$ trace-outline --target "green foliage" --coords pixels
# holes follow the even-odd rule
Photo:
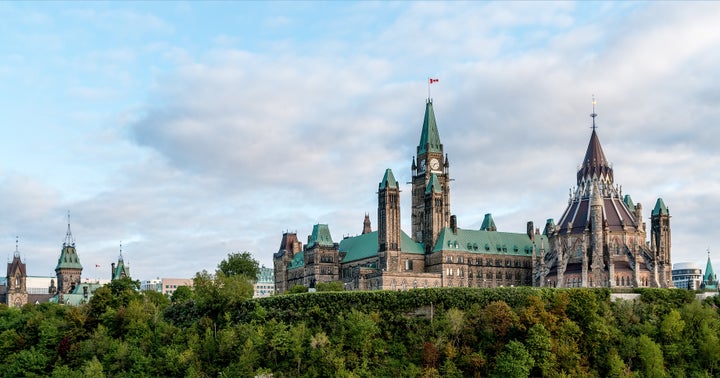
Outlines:
[[[317,292],[330,291],[342,291],[344,290],[344,286],[343,282],[339,281],[334,281],[332,282],[323,282],[317,283],[315,287]]]
[[[256,280],[260,270],[258,261],[254,259],[249,252],[246,251],[241,253],[230,253],[227,258],[219,263],[217,272],[221,273],[225,276],[243,276],[247,279],[252,281]]]
[[[179,286],[173,293],[170,299],[173,304],[184,303],[194,298],[193,292],[191,288],[187,286]]]
[[[249,283],[244,277],[200,272],[196,277],[197,286],[189,298],[169,304],[167,298],[137,293],[132,281],[101,288],[91,302],[78,308],[52,304],[26,306],[20,309],[0,307],[0,376],[100,377],[105,376],[184,376],[189,377],[234,376],[318,377],[327,376],[459,377],[472,376],[624,377],[645,376],[711,377],[720,373],[720,316],[713,301],[687,301],[686,294],[651,290],[638,301],[610,301],[607,290],[583,289],[515,288],[486,289],[452,288],[356,292],[333,291],[250,299]]]
[[[295,294],[306,293],[308,292],[308,288],[306,286],[300,285],[293,285],[289,291],[289,294]]]

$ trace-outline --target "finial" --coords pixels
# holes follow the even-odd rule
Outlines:
[[[19,236],[16,236],[16,248],[14,252],[14,257],[19,257]]]
[[[68,227],[65,241],[63,245],[66,246],[73,246],[75,245],[75,241],[72,235],[70,227],[70,212],[69,209],[67,214],[68,222]]]
[[[119,261],[123,261],[122,250],[122,241],[120,241],[119,259]]]
[[[594,93],[592,96],[592,106],[593,110],[591,115],[590,115],[592,118],[592,128],[594,132],[596,128],[595,118],[597,117],[597,115],[595,111],[596,99],[595,101]]]

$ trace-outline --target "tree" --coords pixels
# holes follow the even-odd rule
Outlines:
[[[229,253],[227,259],[220,262],[218,266],[218,272],[222,272],[223,275],[228,276],[234,276],[238,275],[243,276],[250,280],[256,280],[260,270],[258,261],[254,259],[249,252],[246,251],[241,253]]]
[[[535,362],[523,344],[518,341],[514,340],[506,344],[502,351],[498,356],[496,360],[495,368],[492,375],[493,377],[510,378],[515,378],[528,377]]]
[[[179,286],[173,293],[170,298],[172,303],[183,303],[193,298],[193,293],[191,288],[187,286]]]

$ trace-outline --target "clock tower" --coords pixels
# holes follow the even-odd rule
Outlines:
[[[443,150],[443,146],[440,140],[433,108],[432,99],[427,99],[423,125],[420,141],[417,147],[417,154],[412,163],[412,239],[429,245],[425,246],[426,251],[431,250],[437,238],[436,231],[449,226],[450,214],[449,189],[449,162]],[[428,208],[431,204],[426,201],[426,190],[431,181],[431,177],[433,181],[432,190],[433,194],[432,209]]]

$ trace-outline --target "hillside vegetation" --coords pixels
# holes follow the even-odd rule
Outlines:
[[[280,377],[312,376],[369,377],[389,376],[498,377],[711,377],[720,375],[720,316],[717,297],[703,302],[695,301],[692,291],[653,289],[640,290],[641,300],[611,302],[609,291],[600,289],[565,289],[509,288],[487,289],[461,288],[418,289],[408,291],[334,292],[304,293],[249,300],[227,288],[233,282],[214,284],[211,280],[174,298],[174,303],[157,293],[137,294],[132,281],[124,280],[98,290],[89,304],[77,308],[50,304],[0,309],[0,374],[6,376],[105,377],[242,377],[260,375]],[[243,291],[243,285],[235,282],[237,290]]]

